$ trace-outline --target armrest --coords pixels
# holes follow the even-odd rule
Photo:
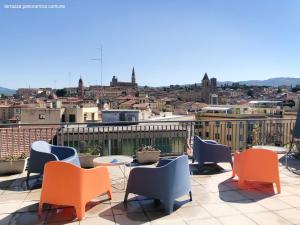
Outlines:
[[[93,167],[95,168],[87,169],[80,168],[83,173],[84,173],[86,177],[93,182],[93,185],[95,185],[95,182],[98,183],[100,182],[100,184],[103,183],[109,182],[109,173],[107,167]]]
[[[168,174],[169,171],[164,168],[166,167],[150,168],[142,168],[138,167],[140,168],[133,168],[130,173],[128,181],[127,189],[130,193],[134,193],[138,194],[152,197],[156,196],[160,196],[167,191],[171,191],[173,185],[168,183],[168,178],[172,177],[173,178],[171,174]]]
[[[163,168],[165,167],[156,167],[152,168],[144,167],[139,167],[137,168],[133,168],[130,173],[129,176],[129,181],[133,182],[134,183],[139,184],[140,182],[144,183],[148,183],[152,185],[157,183],[156,181],[161,179],[165,174],[166,169],[165,171]]]
[[[230,148],[228,146],[220,144],[212,144],[206,143],[205,148],[210,150],[211,151],[220,151],[224,150],[222,151],[226,150],[230,151]]]
[[[29,168],[28,169],[30,173],[43,173],[45,164],[50,161],[57,161],[59,160],[57,156],[51,153],[41,152],[36,151],[32,150],[30,154],[29,164]]]
[[[52,144],[51,149],[51,153],[55,154],[59,159],[60,160],[62,160],[68,158],[77,154],[77,153],[76,149],[72,148],[73,147],[57,146],[53,146]]]
[[[211,144],[218,144],[218,142],[213,140],[202,140],[206,143]]]
[[[172,161],[174,160],[172,159],[160,159],[156,167],[161,167],[166,165]]]
[[[55,154],[46,152],[32,151],[31,152],[30,156],[30,160],[33,159],[33,160],[36,159],[36,160],[40,159],[41,161],[45,159],[45,160],[52,161],[58,161],[59,159]]]

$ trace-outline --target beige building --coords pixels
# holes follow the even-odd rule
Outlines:
[[[18,120],[21,123],[44,124],[56,123],[67,122],[74,122],[79,123],[99,121],[98,111],[98,107],[85,107],[73,106],[75,107],[59,108],[22,108],[20,110],[20,114]]]
[[[246,106],[240,106],[225,105],[221,106],[209,106],[202,108],[201,112],[196,114],[196,118],[199,122],[195,126],[195,134],[205,139],[210,139],[218,141],[220,143],[230,146],[234,150],[241,150],[247,148],[248,144],[252,144],[254,138],[253,132],[258,120],[267,118],[264,114],[253,114],[252,110]]]
[[[265,101],[252,101],[248,102],[248,106],[252,109],[255,114],[259,113],[260,114],[264,114],[268,116],[277,117],[282,117],[282,116],[284,113],[283,107],[280,105],[282,105],[282,101],[267,101],[263,100]]]
[[[21,108],[21,111],[19,121],[21,123],[40,124],[59,123],[61,122],[62,109],[46,108]]]
[[[7,105],[1,105],[0,108],[0,121],[5,121],[9,120],[10,116],[11,118],[12,116],[11,108]]]
[[[67,108],[63,108],[62,121],[63,122],[72,122],[81,123],[88,122],[99,121],[99,118],[98,107],[72,107],[74,108],[69,107]]]

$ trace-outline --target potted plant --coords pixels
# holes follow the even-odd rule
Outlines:
[[[139,148],[136,153],[136,158],[138,163],[144,164],[149,163],[154,163],[158,161],[160,156],[160,153],[161,151],[157,149],[152,146],[144,146],[140,148]]]
[[[22,154],[18,156],[10,155],[4,158],[0,159],[0,175],[13,174],[19,173],[23,173],[24,172],[27,165],[28,157],[26,153],[22,153]]]
[[[86,168],[90,168],[94,167],[93,160],[98,157],[100,156],[100,150],[99,146],[95,145],[93,145],[87,146],[85,142],[80,144],[82,145],[82,147],[79,154],[79,158],[81,166],[81,167]]]

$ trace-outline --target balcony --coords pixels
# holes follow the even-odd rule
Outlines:
[[[292,130],[295,123],[295,119],[267,119],[230,119],[191,121],[144,121],[137,124],[113,123],[73,123],[51,124],[4,124],[0,125],[0,159],[9,155],[18,155],[24,152],[28,153],[31,143],[36,140],[44,140],[57,145],[72,146],[76,148],[79,152],[88,147],[98,147],[101,155],[121,154],[124,155],[134,155],[136,149],[144,145],[151,145],[160,149],[163,156],[168,155],[176,155],[188,152],[194,135],[198,135],[204,139],[213,139],[223,144],[230,146],[232,150],[242,150],[254,145],[269,145],[284,146],[289,143],[292,137]]]
[[[220,163],[218,168],[207,172],[197,173],[194,165],[190,162],[193,199],[190,203],[187,196],[176,200],[174,213],[166,215],[161,205],[154,204],[153,200],[139,196],[130,195],[127,210],[123,204],[124,193],[122,180],[113,185],[113,198],[109,201],[106,196],[101,196],[88,204],[86,210],[86,218],[80,222],[76,220],[75,210],[70,207],[55,206],[44,209],[42,217],[36,215],[40,194],[40,183],[36,177],[31,180],[31,190],[27,190],[25,182],[26,173],[0,177],[0,224],[133,224],[267,224],[300,224],[300,182],[299,177],[286,168],[284,155],[278,153],[282,193],[277,195],[271,185],[254,183],[240,190],[235,179],[231,179],[231,170],[229,165]],[[215,121],[186,121],[146,122],[135,125],[111,124],[60,124],[36,125],[32,124],[24,125],[7,125],[2,127],[0,137],[1,157],[20,154],[29,150],[30,143],[35,140],[44,140],[61,145],[75,146],[81,152],[84,147],[97,145],[103,155],[115,154],[134,155],[135,150],[141,145],[153,145],[162,150],[162,156],[176,155],[190,152],[189,146],[192,142],[192,137],[197,134],[207,139],[214,139],[230,146],[232,150],[241,150],[252,145],[259,144],[278,145],[283,146],[289,143],[295,120],[271,119],[267,120],[237,120]],[[116,169],[110,169],[111,177],[116,178],[120,176],[120,171]],[[300,161],[289,159],[294,168],[300,168]],[[130,170],[126,167],[126,173],[129,174]]]

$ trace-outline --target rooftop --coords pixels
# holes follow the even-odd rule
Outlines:
[[[191,165],[191,169],[194,174],[190,176],[192,184],[193,201],[190,202],[188,196],[184,196],[176,201],[174,212],[169,215],[165,214],[161,205],[155,205],[153,200],[139,196],[131,195],[127,210],[123,207],[124,190],[122,190],[123,183],[121,182],[113,185],[113,198],[109,201],[106,196],[99,197],[88,204],[86,210],[86,218],[80,222],[75,219],[75,210],[70,207],[55,206],[55,207],[44,209],[42,217],[37,216],[37,209],[41,190],[35,179],[32,179],[31,184],[32,190],[27,190],[25,183],[25,174],[0,177],[0,224],[20,224],[24,225],[51,224],[107,224],[126,224],[130,225],[135,224],[210,224],[267,224],[300,224],[300,181],[299,177],[288,170],[284,166],[280,164],[280,175],[282,188],[282,192],[279,194],[274,193],[272,186],[265,184],[261,185],[253,183],[242,190],[239,188],[235,179],[231,179],[231,171],[229,165],[223,164],[219,164],[224,170],[218,172],[197,174],[193,165]],[[111,177],[115,178],[119,176],[118,170],[110,170]],[[278,155],[280,162],[284,160],[283,155]],[[128,167],[126,172],[129,173]]]

